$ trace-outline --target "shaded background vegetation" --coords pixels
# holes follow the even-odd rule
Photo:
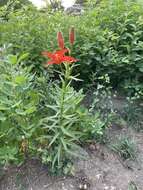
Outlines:
[[[88,10],[96,1],[89,2],[83,15],[79,16],[72,16],[60,11],[52,13],[49,9],[37,10],[31,6],[27,6],[15,11],[9,11],[8,22],[1,21],[0,26],[0,45],[6,44],[12,44],[12,53],[25,52],[31,53],[27,65],[33,65],[35,68],[40,67],[43,60],[41,57],[41,51],[47,49],[49,50],[55,48],[56,44],[55,39],[56,32],[60,30],[65,33],[67,32],[69,27],[73,25],[76,27],[76,44],[74,48],[74,56],[78,58],[80,66],[79,68],[80,76],[84,81],[84,86],[92,83],[91,78],[92,73],[97,72],[98,75],[102,75],[108,73],[111,79],[112,86],[115,88],[120,88],[123,90],[129,91],[132,93],[142,90],[142,83],[141,85],[143,68],[143,40],[142,36],[143,26],[143,13],[141,4],[135,1],[114,0],[114,1],[103,0],[90,10]]]

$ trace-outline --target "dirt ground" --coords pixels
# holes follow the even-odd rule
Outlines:
[[[137,159],[134,161],[129,161],[131,160],[124,161],[116,154],[109,148],[108,143],[103,145],[94,143],[87,146],[82,149],[82,154],[85,154],[86,158],[85,160],[80,159],[75,161],[74,165],[75,167],[75,172],[74,176],[70,177],[51,177],[48,173],[48,168],[42,165],[36,160],[27,161],[27,163],[20,167],[9,167],[3,176],[0,170],[0,190],[76,190],[80,189],[91,190],[143,190],[143,132],[137,132],[129,127],[125,126],[120,127],[116,125],[112,125],[112,127],[107,130],[106,134],[107,138],[113,143],[119,135],[125,135],[134,140],[136,144],[137,148]],[[117,108],[119,105],[117,101]],[[122,106],[121,102],[119,102]]]
[[[143,190],[143,133],[135,133],[134,131],[123,128],[118,128],[113,126],[112,128],[108,130],[108,137],[114,140],[117,136],[121,134],[125,134],[133,138],[137,145],[138,153],[136,161],[123,161],[105,145],[96,145],[96,148],[90,147],[86,147],[83,150],[86,155],[87,160],[75,160],[75,175],[71,177],[52,177],[48,175],[48,171],[46,167],[42,166],[39,162],[35,160],[29,161],[21,167],[17,168],[9,168],[5,175],[1,178],[0,185],[0,190],[73,190],[82,189],[86,188],[90,190]],[[130,184],[134,184],[136,188],[129,188]]]

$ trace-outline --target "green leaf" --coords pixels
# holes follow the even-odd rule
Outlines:
[[[31,106],[30,108],[26,109],[25,113],[28,114],[34,113],[36,110],[36,106]]]
[[[65,150],[66,151],[68,151],[67,145],[65,139],[61,137],[60,139],[62,143]]]
[[[143,72],[143,66],[141,67],[139,67],[139,71],[142,72]]]
[[[58,153],[55,154],[57,155],[55,155],[53,160],[52,161],[52,169],[54,169],[55,164],[58,158]]]
[[[6,119],[5,115],[1,112],[0,113],[0,121],[5,121]]]
[[[57,133],[53,138],[49,145],[47,146],[49,147],[55,142],[59,135],[59,133]]]
[[[76,140],[79,141],[79,139],[73,134],[75,133],[71,131],[66,129],[67,128],[65,128],[61,126],[61,129],[64,134],[70,137],[71,137]]]
[[[13,64],[13,65],[17,64],[17,55],[9,55],[8,58],[9,62]]]
[[[62,148],[61,144],[59,144],[58,149],[57,155],[58,165],[60,168],[60,164],[61,152]]]
[[[0,111],[8,110],[9,108],[10,107],[6,107],[6,105],[0,105]]]
[[[138,190],[137,186],[136,185],[132,180],[129,184],[128,189],[129,190]]]
[[[24,53],[26,54],[23,54],[18,58],[17,63],[18,64],[23,60],[27,58],[29,55],[29,53]]]
[[[15,77],[15,81],[16,83],[22,85],[20,84],[25,84],[26,80],[25,76],[20,75]]]

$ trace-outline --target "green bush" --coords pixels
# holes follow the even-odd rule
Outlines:
[[[124,88],[124,85],[129,86],[132,82],[136,83],[134,87],[141,84],[142,76],[142,30],[143,26],[142,13],[143,13],[141,7],[137,3],[133,3],[120,0],[121,1],[108,1],[108,4],[104,3],[97,9],[88,13],[85,17],[85,26],[84,26],[86,34],[83,41],[83,45],[81,46],[79,55],[82,60],[81,68],[82,76],[84,76],[85,80],[89,80],[90,83],[90,78],[89,78],[91,71],[96,71],[99,76],[108,73],[113,87],[120,87]],[[85,69],[85,65],[89,65],[89,70]],[[142,84],[139,89],[143,89]],[[130,88],[126,88],[128,93],[129,89]],[[132,91],[136,90],[132,88]]]
[[[60,12],[56,12],[52,13],[47,11],[40,11],[27,7],[23,7],[22,9],[10,14],[8,22],[0,22],[0,44],[7,43],[11,43],[13,46],[13,52],[29,52],[30,56],[27,62],[27,65],[34,65],[35,69],[39,68],[43,60],[41,57],[41,50],[47,49],[56,48],[56,41],[54,37],[59,30],[66,32],[71,25],[75,25],[77,33],[76,42],[74,49],[74,54],[80,61],[80,65],[78,72],[80,71],[81,77],[84,81],[84,87],[90,83],[91,83],[91,74],[96,71],[99,77],[108,73],[111,80],[111,83],[114,88],[120,88],[132,94],[136,93],[138,91],[143,91],[143,87],[141,83],[142,79],[143,65],[142,61],[143,53],[142,49],[143,45],[142,31],[143,31],[143,17],[142,5],[138,2],[118,0],[111,1],[107,0],[104,0],[91,10],[87,10],[82,16],[73,16]],[[70,46],[67,42],[65,46]],[[67,34],[66,39],[69,38]]]
[[[38,117],[36,116],[39,99],[38,93],[34,90],[33,85],[33,80],[34,76],[29,73],[29,69],[23,68],[22,63],[20,66],[19,63],[22,62],[27,56],[27,54],[22,54],[21,56],[11,55],[5,56],[1,56],[0,61],[0,73],[1,77],[0,82],[0,163],[7,164],[12,161],[17,163],[23,160],[27,151],[29,152],[28,148],[32,145],[31,143],[32,137],[34,140],[34,136],[37,128],[35,127]]]
[[[25,67],[25,59],[28,59],[28,54],[17,55],[7,54],[4,48],[1,49],[0,68],[1,79],[0,82],[0,165],[7,165],[10,163],[14,163],[19,164],[26,160],[24,159],[35,157],[40,157],[43,163],[47,163],[52,172],[67,171],[72,172],[72,166],[71,164],[73,157],[80,157],[77,152],[81,147],[82,144],[101,136],[103,133],[103,128],[106,124],[100,120],[100,115],[97,113],[92,115],[82,104],[84,96],[82,90],[77,92],[74,88],[70,86],[72,80],[79,80],[70,74],[72,70],[77,65],[65,63],[60,74],[61,83],[55,81],[50,83],[49,76],[43,74],[43,76],[38,76],[35,74],[31,74],[32,67]]]

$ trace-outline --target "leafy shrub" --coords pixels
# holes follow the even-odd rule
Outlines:
[[[114,110],[113,106],[112,97],[111,91],[112,89],[110,85],[110,79],[108,75],[109,74],[106,74],[102,76],[96,77],[96,73],[95,72],[92,76],[93,80],[92,81],[92,86],[90,85],[93,92],[92,97],[93,100],[90,106],[90,112],[92,113],[99,112],[100,114],[100,116],[104,122],[106,122],[107,125],[109,125],[112,119],[113,114],[115,110]]]
[[[40,65],[43,60],[40,55],[41,50],[55,48],[56,46],[54,35],[55,36],[57,31],[61,30],[64,32],[68,30],[69,26],[74,25],[76,26],[77,34],[76,43],[74,47],[74,54],[80,61],[80,65],[77,71],[81,73],[81,77],[84,81],[84,87],[92,82],[90,77],[91,73],[96,71],[99,77],[108,73],[111,81],[112,87],[116,88],[119,87],[123,89],[128,93],[133,94],[139,90],[142,94],[143,88],[141,83],[142,79],[142,59],[143,55],[142,46],[143,42],[142,33],[143,29],[142,6],[139,2],[117,0],[112,1],[104,0],[92,9],[85,11],[84,15],[75,17],[70,15],[67,15],[61,12],[55,12],[54,14],[50,12],[41,12],[32,8],[25,7],[20,10],[10,14],[10,18],[9,21],[0,24],[0,30],[1,34],[0,39],[0,43],[13,43],[13,52],[29,52],[31,56],[29,58],[26,65],[35,65],[35,69],[39,70]],[[66,43],[66,47],[68,47],[69,43]]]
[[[92,115],[82,104],[84,96],[82,90],[76,91],[71,84],[73,80],[78,81],[79,79],[72,75],[72,71],[77,66],[72,63],[78,61],[74,58],[64,54],[70,52],[67,48],[53,52],[43,52],[42,54],[51,58],[46,65],[55,63],[61,65],[61,71],[57,70],[59,74],[60,81],[49,81],[49,76],[45,76],[47,72],[43,76],[39,76],[31,72],[32,67],[25,67],[24,59],[28,59],[28,54],[26,53],[19,56],[18,54],[14,55],[5,53],[5,49],[1,49],[0,70],[1,77],[0,84],[0,163],[3,165],[11,162],[16,163],[22,162],[25,158],[38,155],[44,163],[48,164],[50,169],[54,172],[64,171],[67,173],[68,171],[73,169],[71,162],[73,157],[80,156],[76,151],[81,149],[82,144],[92,140],[98,136],[102,135],[105,123],[101,121],[98,113]],[[73,45],[74,37],[74,29],[71,30],[70,41],[71,45]],[[64,41],[62,39],[58,39],[60,48],[64,48]],[[62,34],[59,31],[58,35],[62,38]]]
[[[86,42],[80,47],[81,51],[79,55],[83,61],[82,66],[82,72],[84,72],[85,80],[87,80],[87,76],[89,75],[89,71],[84,68],[85,65],[89,65],[90,70],[97,72],[99,76],[108,73],[110,77],[111,81],[113,87],[119,86],[124,88],[124,84],[129,85],[129,81],[136,81],[136,85],[141,83],[142,75],[142,52],[140,48],[142,43],[142,11],[138,4],[134,3],[122,1],[111,1],[108,5],[103,3],[100,9],[95,12],[89,12],[87,17],[85,17],[85,26],[87,27],[86,32],[89,37],[83,38]],[[91,27],[87,24],[89,18],[90,19]]]
[[[27,0],[22,1],[24,0],[21,1],[21,2],[18,0],[3,0],[5,1],[1,1],[0,4],[0,20],[8,21],[9,19],[9,15],[14,11],[17,9],[21,8],[22,6],[28,4],[32,7],[34,8],[31,2]]]
[[[26,153],[31,145],[31,140],[34,136],[36,130],[35,125],[37,119],[36,114],[37,111],[36,108],[39,101],[38,93],[34,90],[32,81],[35,76],[30,74],[27,68],[23,68],[22,64],[18,64],[24,60],[27,56],[27,54],[23,54],[19,56],[15,55],[9,55],[1,56],[0,61],[0,73],[1,77],[0,82],[0,163],[7,164],[11,161],[16,162],[20,162],[24,157]]]

